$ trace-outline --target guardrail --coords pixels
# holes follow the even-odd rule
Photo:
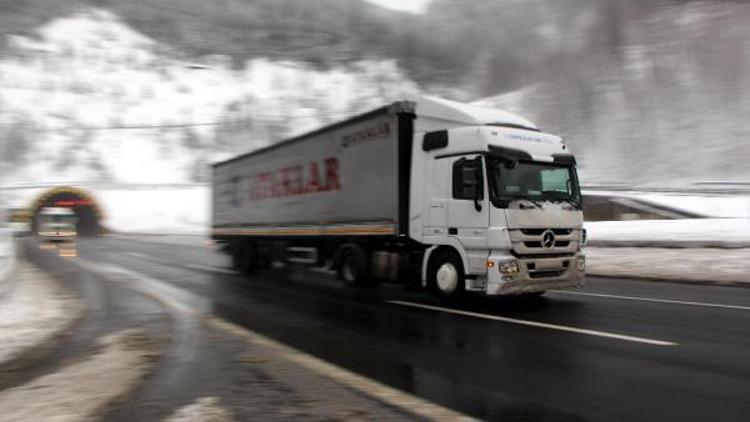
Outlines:
[[[606,192],[627,192],[650,193],[680,194],[685,195],[700,195],[704,194],[711,195],[745,195],[750,194],[750,184],[736,183],[731,184],[725,183],[697,183],[693,186],[677,187],[644,186],[621,184],[584,184],[581,188],[585,196],[586,191],[593,192],[605,191]]]
[[[10,272],[12,268],[15,256],[13,233],[12,231],[8,229],[0,228],[0,281],[1,283]]]

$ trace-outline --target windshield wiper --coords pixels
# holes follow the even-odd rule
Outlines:
[[[511,197],[511,201],[518,200],[523,200],[527,201],[531,203],[536,207],[538,208],[542,208],[542,204],[538,202],[534,199],[532,199],[532,196],[527,194],[522,194],[524,195],[519,195]]]
[[[542,191],[545,200],[554,201],[558,201],[567,203],[577,209],[581,208],[580,207],[579,203],[572,199],[565,193],[557,191]]]

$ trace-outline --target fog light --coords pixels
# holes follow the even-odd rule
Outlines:
[[[577,258],[577,269],[580,271],[584,271],[585,269],[585,257],[581,256]]]
[[[517,261],[507,261],[499,264],[498,268],[501,274],[505,275],[510,276],[517,274],[520,270],[519,265]]]

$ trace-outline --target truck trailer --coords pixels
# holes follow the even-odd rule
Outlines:
[[[212,237],[231,256],[234,269],[250,273],[275,261],[331,267],[347,285],[365,285],[385,280],[419,283],[444,298],[455,298],[470,290],[490,295],[538,295],[547,290],[577,287],[584,283],[585,258],[580,248],[585,241],[581,196],[574,157],[560,137],[541,132],[533,123],[515,114],[432,97],[423,97],[416,101],[400,101],[349,119],[213,165]]]

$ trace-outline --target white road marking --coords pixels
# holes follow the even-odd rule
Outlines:
[[[705,302],[685,301],[664,299],[633,296],[627,296],[606,294],[570,291],[554,291],[553,293],[606,298],[637,301],[683,305],[718,308],[741,310],[750,311],[750,306],[732,305]]]
[[[241,274],[240,272],[235,271],[219,267],[202,265],[198,264],[186,264],[182,267],[204,271],[213,272],[236,275]]]
[[[455,309],[410,302],[393,300],[387,302],[393,304],[436,311],[491,320],[549,329],[587,335],[614,339],[639,343],[662,346],[675,346],[679,345],[678,343],[641,337],[620,334],[602,331],[581,328],[554,324],[540,322],[473,312]]]

